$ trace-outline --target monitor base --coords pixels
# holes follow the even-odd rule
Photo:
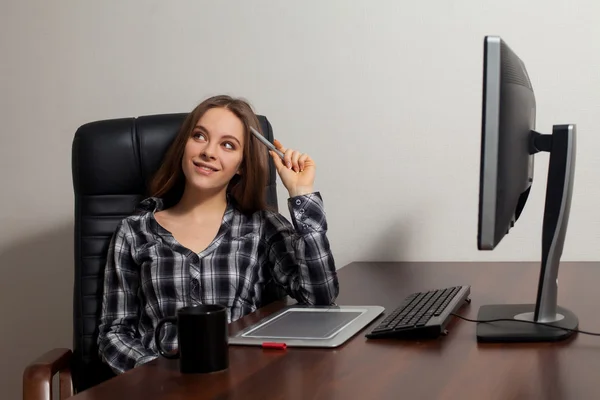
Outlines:
[[[515,321],[503,321],[486,323],[482,322],[477,323],[477,342],[503,343],[512,342],[516,343],[523,342],[548,342],[564,340],[571,336],[576,332],[565,330],[560,328],[576,330],[578,326],[578,317],[569,310],[557,306],[557,321],[538,321],[554,327],[519,321],[520,320],[528,320],[533,321],[533,315],[535,308],[535,304],[513,304],[511,305],[484,305],[479,310],[477,320],[482,321],[502,319]]]

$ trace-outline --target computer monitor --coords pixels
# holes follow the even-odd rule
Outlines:
[[[533,170],[535,154],[541,152],[549,152],[549,162],[541,243],[541,266],[535,304],[508,304],[484,305],[479,309],[478,321],[502,320],[500,322],[477,323],[477,339],[481,342],[523,342],[556,341],[568,338],[578,326],[578,319],[574,313],[557,305],[558,272],[569,218],[573,185],[576,150],[576,125],[554,125],[551,134],[536,133],[536,102],[531,82],[524,64],[501,37],[486,36],[484,42],[482,127],[481,138],[478,230],[477,241],[479,250],[493,250],[513,227],[524,209],[533,183]]]

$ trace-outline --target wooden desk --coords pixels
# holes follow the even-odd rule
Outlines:
[[[178,371],[176,361],[161,359],[124,374],[76,396],[74,400],[165,399],[303,399],[503,399],[600,399],[600,337],[579,334],[565,342],[536,344],[482,345],[476,342],[474,323],[456,320],[449,327],[449,335],[440,340],[416,342],[389,340],[367,341],[362,332],[338,349],[303,349],[289,348],[285,351],[263,350],[259,348],[230,346],[230,369],[215,374],[182,376]],[[479,305],[491,303],[533,302],[537,293],[538,263],[353,263],[339,270],[341,291],[338,303],[349,305],[382,305],[390,312],[409,292],[453,285],[470,284],[472,303],[461,310],[464,316],[476,318]],[[559,304],[570,309],[578,315],[581,329],[600,333],[600,295],[596,286],[600,280],[600,263],[563,263],[560,274]],[[272,305],[231,325],[233,331],[238,330],[279,309],[282,303]],[[367,330],[383,318],[379,318]]]

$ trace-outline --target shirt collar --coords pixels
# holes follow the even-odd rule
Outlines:
[[[147,212],[154,213],[160,211],[164,209],[164,203],[163,199],[156,197],[148,197],[140,202],[136,208],[136,211],[141,212]],[[228,226],[231,226],[231,222],[234,216],[236,208],[236,203],[234,198],[228,192],[227,197],[227,203],[222,222]]]

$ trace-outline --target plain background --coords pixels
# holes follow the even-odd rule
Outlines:
[[[22,368],[46,349],[71,346],[73,202],[70,157],[72,136],[79,125],[93,120],[161,113],[189,111],[206,96],[222,93],[245,97],[273,123],[275,135],[284,145],[309,153],[318,162],[317,188],[322,192],[328,215],[330,239],[339,267],[356,260],[539,260],[541,226],[548,154],[537,155],[534,187],[521,221],[495,252],[478,252],[476,246],[483,38],[487,34],[501,35],[527,65],[538,99],[538,130],[549,134],[553,124],[577,123],[579,136],[575,188],[564,260],[598,260],[600,253],[598,228],[600,124],[596,116],[600,108],[600,4],[596,1],[533,0],[529,1],[442,0],[426,2],[336,0],[289,2],[275,0],[227,2],[203,1],[41,1],[5,0],[0,3],[0,163],[2,194],[0,198],[0,355],[0,387],[5,399],[20,398]],[[280,201],[286,216],[286,191],[280,186]]]

